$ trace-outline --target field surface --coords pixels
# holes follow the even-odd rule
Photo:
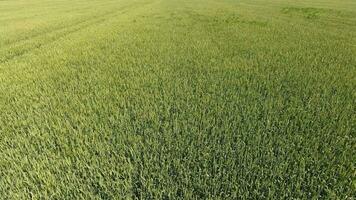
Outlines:
[[[356,195],[356,90],[356,0],[0,0],[0,199],[280,199],[354,199]]]

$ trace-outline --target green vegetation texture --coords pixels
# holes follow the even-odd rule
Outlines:
[[[0,199],[294,199],[354,199],[356,195],[356,107],[356,0],[0,0]]]

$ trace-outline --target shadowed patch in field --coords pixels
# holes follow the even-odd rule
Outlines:
[[[341,14],[340,12],[330,9],[317,8],[309,7],[286,7],[282,9],[282,13],[292,16],[298,16],[303,17],[307,19],[317,19],[324,16],[331,15],[336,15],[336,16]]]
[[[267,26],[267,22],[253,19],[247,19],[247,18],[236,13],[216,13],[209,15],[203,15],[199,13],[191,13],[189,14],[192,19],[196,21],[202,22],[213,25],[213,26],[222,25],[224,26],[229,25],[235,26],[236,25],[249,25],[263,27]]]

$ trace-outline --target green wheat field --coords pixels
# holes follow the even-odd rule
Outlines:
[[[0,0],[0,199],[212,199],[356,199],[356,0]]]

